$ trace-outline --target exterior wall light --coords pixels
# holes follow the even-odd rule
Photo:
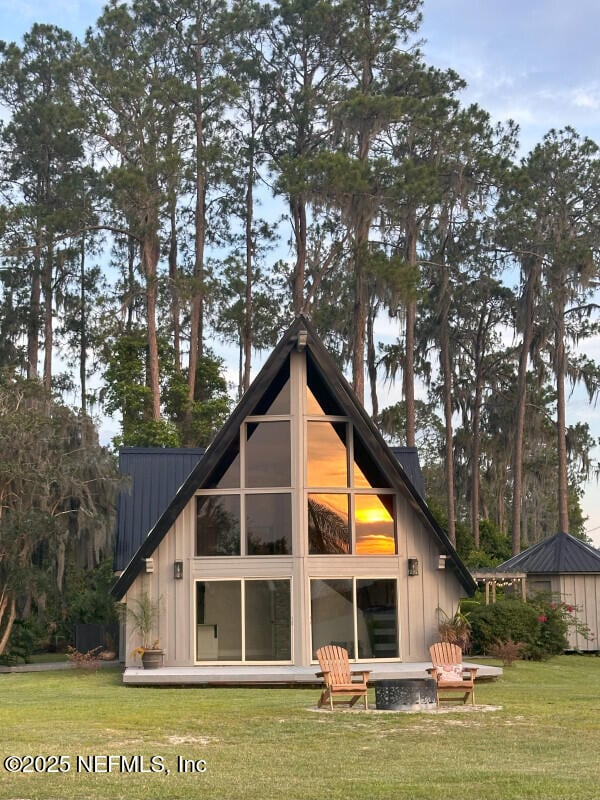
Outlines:
[[[183,560],[174,560],[174,579],[183,579]]]
[[[296,348],[298,352],[304,351],[307,345],[308,336],[308,332],[305,330],[299,330],[297,337]]]
[[[419,563],[417,558],[408,558],[408,576],[419,576]]]
[[[153,573],[154,571],[154,563],[153,558],[146,558],[145,560],[144,558],[145,566],[145,572],[148,573]]]
[[[441,554],[440,556],[439,554],[438,565],[438,569],[443,570],[441,569],[445,569],[447,556],[443,554]]]

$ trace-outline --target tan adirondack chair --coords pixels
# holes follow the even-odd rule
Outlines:
[[[430,652],[432,667],[427,670],[437,683],[437,702],[438,708],[441,701],[456,701],[461,700],[465,705],[470,695],[472,704],[474,704],[474,690],[477,668],[464,667],[462,661],[462,649],[457,645],[444,642],[440,642],[430,646]]]
[[[325,685],[318,703],[319,708],[329,703],[331,711],[337,705],[347,704],[350,708],[362,697],[364,701],[364,708],[368,709],[367,684],[370,671],[364,670],[351,672],[347,650],[339,646],[329,645],[317,650],[317,656],[321,670],[316,675],[324,679]]]

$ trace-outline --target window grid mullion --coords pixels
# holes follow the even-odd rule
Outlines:
[[[244,577],[240,579],[241,587],[240,595],[241,601],[241,650],[242,648],[241,657],[241,661],[246,662],[246,629],[245,606],[245,585],[246,581]]]
[[[358,614],[357,605],[356,582],[356,577],[352,577],[353,603],[353,614],[354,636],[354,659],[358,660],[359,656],[358,643]]]

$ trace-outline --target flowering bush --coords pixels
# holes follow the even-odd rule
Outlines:
[[[499,643],[511,641],[524,643],[521,657],[532,660],[544,660],[562,652],[568,648],[568,633],[570,628],[575,628],[579,634],[586,638],[590,635],[589,629],[580,623],[576,615],[577,608],[547,595],[537,595],[524,602],[518,599],[501,600],[492,605],[478,607],[471,612],[470,621],[473,652],[483,654],[492,653]]]
[[[537,594],[529,602],[538,612],[537,620],[538,624],[535,634],[528,647],[527,654],[530,659],[541,660],[562,652],[569,647],[568,634],[570,629],[574,629],[584,638],[590,638],[589,628],[581,623],[576,614],[577,608],[571,604],[566,603],[547,594]]]

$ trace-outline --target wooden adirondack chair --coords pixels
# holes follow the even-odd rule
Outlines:
[[[331,711],[334,707],[334,698],[346,698],[336,700],[335,705],[347,704],[351,708],[360,697],[364,697],[364,708],[368,709],[367,684],[370,671],[364,670],[351,672],[349,664],[348,651],[340,646],[328,645],[317,650],[317,656],[321,671],[315,674],[324,679],[325,685],[318,703],[318,707],[329,704]]]
[[[426,669],[431,676],[435,678],[437,685],[437,706],[442,701],[454,701],[461,700],[465,705],[470,695],[472,704],[474,704],[474,687],[477,668],[464,667],[462,661],[462,651],[459,646],[445,642],[440,642],[430,646],[430,654],[433,667]]]

